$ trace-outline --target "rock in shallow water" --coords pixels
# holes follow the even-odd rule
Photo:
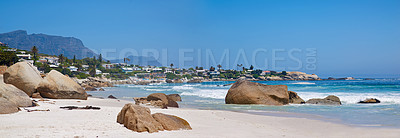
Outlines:
[[[371,98],[367,99],[363,101],[357,102],[360,103],[364,104],[375,103],[380,103],[380,100],[374,98]]]
[[[228,104],[255,104],[276,105],[284,105],[289,103],[289,96],[286,85],[267,85],[248,81],[244,80],[240,80],[236,82],[235,82],[228,91],[228,92],[225,98],[225,103]]]
[[[322,99],[317,98],[311,99],[305,102],[308,104],[314,104],[329,105],[341,105],[341,101],[340,100],[337,96],[331,95],[327,96],[326,98]]]
[[[113,99],[118,99],[114,96],[112,95],[109,95],[108,98]]]
[[[169,98],[166,94],[162,93],[154,93],[147,96],[147,101],[156,101],[161,100],[163,103],[164,104],[168,107],[175,107],[179,108],[179,106],[177,102]]]
[[[289,95],[289,103],[296,104],[304,104],[305,102],[303,99],[298,96],[296,92],[290,91],[288,91]]]
[[[181,96],[178,94],[170,94],[166,96],[168,97],[168,98],[174,101],[182,101]]]

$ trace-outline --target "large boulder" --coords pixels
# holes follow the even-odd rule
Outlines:
[[[289,95],[289,103],[296,104],[304,104],[305,102],[303,99],[298,96],[296,92],[290,91],[288,91]]]
[[[87,93],[83,90],[81,86],[79,85],[74,81],[68,77],[55,70],[51,70],[46,76],[40,83],[37,88],[37,90],[41,95],[41,96],[46,98],[61,99],[81,99],[86,100],[87,98]]]
[[[284,105],[289,103],[289,96],[286,85],[267,85],[248,81],[244,80],[240,80],[236,82],[235,82],[228,91],[228,92],[225,98],[225,103],[228,104],[255,104],[276,105]]]
[[[0,114],[8,114],[18,112],[19,110],[18,106],[7,99],[4,99],[6,98],[0,96]]]
[[[164,130],[162,125],[154,119],[151,115],[150,109],[142,106],[136,105],[130,103],[125,105],[119,113],[117,117],[117,122],[124,125],[126,127],[131,130],[138,132],[144,132],[146,131],[150,133],[156,132]]]
[[[162,93],[154,93],[147,96],[147,101],[156,101],[161,100],[163,103],[164,104],[168,107],[179,107],[179,106],[176,101],[173,100],[169,98],[166,94]]]
[[[181,96],[178,94],[170,94],[166,96],[168,97],[168,98],[174,101],[182,101]]]
[[[23,91],[29,96],[31,96],[35,91],[39,83],[41,82],[42,78],[39,71],[38,72],[37,68],[30,64],[26,62],[18,62],[7,69],[3,75],[4,75],[4,82],[8,84],[11,84]]]
[[[0,79],[0,114],[4,114],[18,112],[19,108],[17,107],[25,107],[32,106],[32,101],[26,93],[21,90],[10,84],[5,84],[2,80],[4,79]],[[0,77],[3,77],[1,74]]]
[[[192,129],[189,123],[185,120],[179,117],[172,115],[168,115],[160,113],[156,113],[151,116],[162,125],[165,130],[176,130],[185,129],[190,130]]]
[[[314,104],[329,105],[341,105],[341,101],[340,100],[337,96],[331,95],[327,96],[326,98],[322,99],[317,98],[311,99],[310,99],[307,101],[305,102],[308,104]]]

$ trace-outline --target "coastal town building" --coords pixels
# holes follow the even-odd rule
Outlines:
[[[211,71],[210,74],[210,76],[214,77],[218,77],[220,74],[220,72],[218,71]]]
[[[78,70],[78,68],[74,66],[69,66],[68,69],[73,72],[77,72]]]
[[[102,71],[101,71],[97,69],[96,70],[96,75],[102,74]]]
[[[133,72],[133,68],[129,67],[123,67],[125,68],[121,68],[124,73],[126,73]]]
[[[114,64],[102,64],[102,68],[103,67],[106,69],[111,69],[115,68],[116,65]]]

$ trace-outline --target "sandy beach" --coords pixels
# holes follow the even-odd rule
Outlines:
[[[179,108],[159,109],[155,108],[151,108],[152,113],[158,112],[168,114],[176,115],[185,119],[189,122],[193,130],[170,131],[164,131],[156,133],[139,133],[129,130],[116,122],[116,118],[123,105],[130,102],[122,100],[90,98],[87,100],[59,100],[39,101],[40,106],[28,108],[25,109],[50,109],[50,111],[42,111],[28,112],[24,109],[17,113],[0,115],[0,137],[377,137],[396,137],[400,136],[400,129],[378,128],[356,127],[310,119],[254,115],[245,113],[216,110],[203,110]],[[71,106],[84,106],[88,105],[101,107],[101,110],[68,110],[60,109],[61,106]]]

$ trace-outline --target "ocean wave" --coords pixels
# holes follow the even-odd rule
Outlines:
[[[183,91],[192,90],[195,88],[193,86],[187,85],[183,85],[181,86],[174,86],[173,85],[172,90],[181,91],[182,92]]]
[[[164,91],[172,91],[169,89],[144,89],[142,90],[151,91],[155,91],[159,92]]]
[[[364,100],[368,98],[375,98],[381,101],[382,104],[400,104],[400,93],[354,93],[334,92],[328,93],[310,92],[297,92],[299,96],[305,100],[306,101],[313,98],[323,98],[329,95],[334,95],[339,97],[343,104],[355,104],[362,100]]]
[[[225,99],[226,93],[227,95],[227,90],[223,89],[199,89],[199,90],[188,92],[182,92],[181,95],[192,96],[196,96],[204,98],[208,98],[221,99]]]
[[[315,85],[317,83],[307,82],[296,82],[294,83],[290,83],[293,84],[306,85]]]

